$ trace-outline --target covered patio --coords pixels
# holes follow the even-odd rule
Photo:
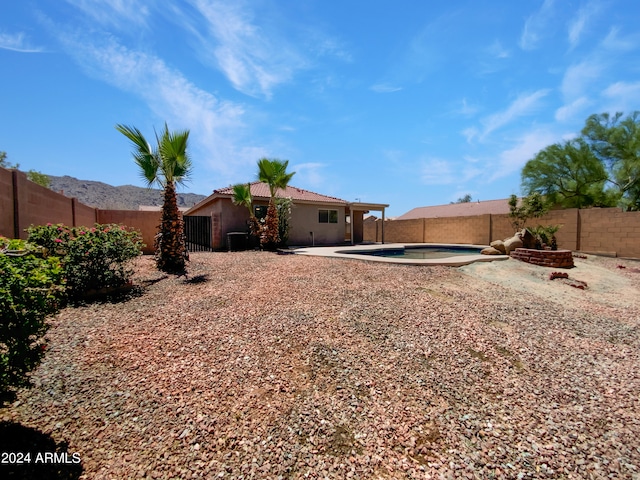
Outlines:
[[[380,211],[381,213],[382,222],[381,243],[384,243],[384,231],[385,209],[389,207],[389,204],[368,203],[358,202],[352,202],[347,204],[345,214],[349,216],[349,225],[348,223],[349,235],[348,239],[352,245],[354,245],[362,243],[364,238],[363,231],[363,225],[364,215],[372,211]]]

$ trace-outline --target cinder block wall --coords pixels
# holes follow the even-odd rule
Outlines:
[[[424,219],[424,243],[451,243],[488,245],[490,236],[490,214],[476,216],[462,217],[432,218]]]
[[[424,230],[424,219],[412,219],[410,220],[402,220],[390,221],[386,220],[384,224],[384,239],[385,243],[394,243],[398,242],[415,243],[420,243],[424,242],[423,234]],[[378,240],[376,241],[381,241],[382,230],[382,226],[380,225],[377,232]]]
[[[377,242],[377,237],[378,221],[367,221],[363,223],[363,242]]]
[[[104,224],[108,224],[112,223],[121,224],[139,230],[142,234],[143,241],[146,245],[143,249],[143,253],[150,254],[154,252],[154,241],[161,219],[161,211],[155,211],[116,210],[98,210],[98,216],[97,223]]]
[[[615,253],[619,256],[625,257],[640,258],[640,212],[624,212],[616,208],[596,208],[580,211],[580,250],[585,252],[604,253]]]
[[[14,238],[14,201],[13,180],[12,171],[0,167],[0,235],[10,238]]]

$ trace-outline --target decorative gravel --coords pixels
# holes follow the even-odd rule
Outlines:
[[[36,428],[80,455],[84,478],[384,478],[551,478],[555,479],[640,478],[640,263],[592,257],[575,261],[578,268],[568,271],[570,277],[587,282],[585,291],[549,277],[550,270],[511,260],[458,268],[385,265],[360,261],[254,252],[192,254],[188,278],[165,277],[154,270],[151,258],[139,258],[136,279],[144,292],[125,301],[64,308],[53,320],[46,357],[33,376],[34,388],[21,391],[16,402],[0,411],[0,419]]]

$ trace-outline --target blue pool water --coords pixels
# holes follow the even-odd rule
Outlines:
[[[365,252],[353,252],[354,254],[395,258],[418,259],[437,259],[463,255],[480,255],[481,248],[465,247],[426,247],[422,246],[420,247],[413,247],[382,249]]]

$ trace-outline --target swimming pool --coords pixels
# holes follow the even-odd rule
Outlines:
[[[454,256],[467,255],[480,255],[482,248],[473,248],[465,246],[418,246],[416,247],[390,248],[386,248],[363,252],[353,252],[359,255],[369,255],[390,258],[425,259],[437,259],[446,258]]]
[[[483,245],[459,244],[378,244],[351,246],[313,247],[296,248],[293,253],[301,255],[320,256],[374,262],[410,265],[430,265],[461,266],[476,262],[486,262],[500,260],[506,260],[510,257],[506,255],[480,255],[480,249],[487,247]]]

